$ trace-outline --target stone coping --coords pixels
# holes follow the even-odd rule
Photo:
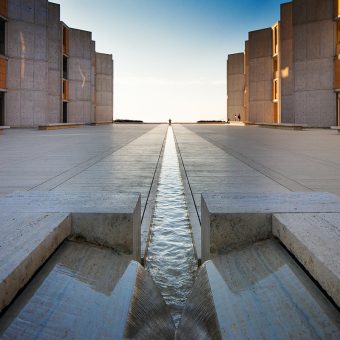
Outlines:
[[[260,123],[256,124],[260,127],[269,128],[285,129],[296,130],[302,130],[306,128],[308,128],[308,126],[304,124],[297,124],[275,123]]]
[[[331,129],[333,130],[337,130],[337,131],[340,135],[340,126],[332,126]]]
[[[82,123],[55,123],[53,124],[39,125],[38,128],[40,130],[54,130],[70,128],[76,128],[83,127],[86,125]]]
[[[266,193],[242,193],[236,194],[218,193],[202,195],[202,263],[217,254],[225,253],[251,243],[276,237],[285,245],[336,303],[340,307],[340,252],[339,248],[340,240],[340,200],[337,196],[326,193],[282,193],[278,194]]]
[[[102,122],[95,122],[90,124],[91,126],[95,126],[108,125],[112,125],[113,123],[113,121],[104,121]]]
[[[58,212],[81,213],[118,213],[120,214],[125,213],[129,214],[136,208],[137,202],[140,198],[140,193],[126,193],[104,192],[81,192],[77,193],[71,192],[53,192],[49,191],[45,192],[19,192],[0,197],[0,212],[7,212],[11,211],[16,212]]]
[[[0,126],[0,134],[3,134],[3,131],[7,129],[11,129],[10,128],[9,126]]]
[[[259,123],[245,122],[246,125],[255,125],[260,127],[269,128],[283,129],[294,130],[302,130],[309,127],[307,126],[309,125],[301,124],[297,124],[279,123]]]
[[[9,304],[18,292],[30,279],[45,261],[66,238],[84,240],[88,242],[110,248],[119,253],[131,255],[133,259],[140,261],[140,222],[141,203],[140,194],[108,193],[86,193],[28,192],[13,194],[0,198],[0,218],[2,222],[0,226],[1,239],[0,244],[0,311]]]
[[[340,199],[335,195],[323,192],[291,192],[287,193],[202,193],[202,204],[204,203],[210,214],[250,213],[292,213],[296,212],[303,213],[315,212],[334,213],[340,213]]]

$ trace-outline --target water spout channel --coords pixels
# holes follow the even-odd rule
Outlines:
[[[165,300],[169,307],[176,326],[178,325],[181,317],[181,313],[187,298],[192,288],[197,268],[197,261],[194,253],[191,230],[185,196],[174,137],[172,128],[170,125],[167,135],[157,192],[154,214],[151,229],[151,238],[146,259],[146,268],[151,274],[156,284],[159,288]]]

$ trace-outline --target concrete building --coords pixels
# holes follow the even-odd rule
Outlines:
[[[337,124],[336,99],[336,95],[334,91],[334,61],[336,53],[335,35],[336,31],[334,5],[338,1],[330,0],[293,0],[293,52],[294,74],[294,106],[295,122],[307,124],[311,126],[328,127]]]
[[[245,120],[243,121],[249,122],[249,42],[248,39],[245,43],[245,47],[244,60],[245,64],[244,68],[245,74],[245,79],[244,98]]]
[[[279,32],[279,54],[280,58],[279,73],[279,102],[280,100],[279,111],[280,123],[295,123],[294,110],[294,81],[293,48],[293,34],[292,11],[292,3],[287,3],[285,4],[281,4]]]
[[[275,123],[306,124],[312,127],[328,127],[340,124],[340,54],[340,25],[338,21],[340,17],[340,5],[338,0],[294,0],[289,3],[281,4],[280,20],[270,28],[256,31],[249,33],[249,39],[245,47],[245,86],[244,97],[245,121],[256,123]]]
[[[232,54],[228,56],[227,67],[227,80],[228,86],[227,90],[228,100],[228,119],[233,120],[240,115],[242,120],[246,119],[245,118],[244,95],[245,82],[244,61],[244,53],[240,53],[236,54]]]
[[[248,47],[249,69],[249,74],[247,75],[249,78],[249,121],[254,122],[273,123],[273,97],[272,93],[273,75],[273,64],[272,41],[272,29],[270,28],[249,32]]]
[[[106,59],[97,56],[91,33],[75,29],[68,28],[65,24],[60,22],[60,6],[44,0],[33,0],[29,1],[19,0],[0,0],[0,121],[0,125],[6,125],[14,127],[34,127],[39,125],[68,122],[85,124],[89,123],[112,122],[113,118],[113,94],[107,95],[108,91],[114,87],[103,86],[101,74],[96,75],[97,66],[100,70],[104,62],[106,81],[113,83],[113,63],[111,55],[107,55]],[[101,114],[96,115],[97,108],[96,97],[105,98],[105,105],[100,101],[98,109]],[[111,66],[107,67],[110,62]]]

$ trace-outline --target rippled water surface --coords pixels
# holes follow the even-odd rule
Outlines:
[[[176,325],[178,325],[184,305],[193,285],[195,275],[197,268],[197,263],[194,254],[190,225],[183,186],[172,128],[169,126],[165,147],[157,195],[154,215],[151,230],[151,240],[148,250],[146,261],[146,268],[151,274],[155,282],[160,289],[163,296],[166,302],[169,306]]]

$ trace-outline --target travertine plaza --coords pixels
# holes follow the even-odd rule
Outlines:
[[[228,57],[228,115],[231,120],[239,114],[246,123],[212,124],[113,124],[113,77],[112,56],[96,53],[91,33],[73,29],[60,21],[59,6],[43,0],[10,0],[0,5],[7,41],[0,81],[6,79],[3,91],[3,123],[10,126],[0,126],[0,312],[0,338],[102,339],[340,339],[340,163],[339,134],[336,129],[316,128],[336,125],[336,112],[327,97],[338,98],[334,87],[326,88],[335,73],[328,70],[329,58],[315,58],[310,49],[309,39],[321,39],[326,47],[312,52],[326,54],[329,41],[321,38],[323,24],[338,25],[333,16],[329,19],[331,1],[316,2],[305,11],[306,0],[281,5],[281,20],[268,29],[250,32],[243,52]],[[314,67],[316,72],[324,64],[328,65],[322,75],[298,74]],[[293,52],[305,46],[304,53]]]
[[[41,310],[40,298],[48,296],[53,306],[53,316],[43,327],[44,334],[53,330],[57,337],[66,330],[73,335],[80,334],[83,327],[94,336],[109,331],[117,338],[137,336],[142,326],[130,322],[136,317],[148,328],[148,333],[171,338],[175,331],[170,317],[144,269],[130,260],[146,261],[150,239],[150,230],[160,176],[167,125],[111,125],[52,131],[22,130],[10,129],[1,136],[0,153],[7,161],[0,166],[0,206],[2,238],[0,251],[1,295],[2,306],[10,305],[0,320],[0,334],[11,336],[18,334],[35,334],[45,318],[27,310]],[[339,304],[339,269],[340,187],[338,176],[340,170],[339,135],[333,130],[306,130],[302,131],[267,129],[259,127],[178,125],[173,125],[192,233],[195,256],[203,264],[188,303],[184,309],[177,336],[186,337],[190,334],[203,338],[208,334],[218,336],[226,329],[233,329],[232,334],[251,334],[254,330],[246,320],[257,320],[256,332],[269,339],[273,337],[270,331],[288,324],[283,337],[301,332],[310,338],[315,338],[314,332],[336,339],[339,332],[339,313],[334,306]],[[37,279],[27,286],[25,294],[12,301],[21,285],[14,282],[26,282],[60,243],[60,248]],[[91,329],[91,309],[96,305],[98,321],[109,318],[116,325],[110,331],[105,327],[98,330]],[[68,279],[58,279],[60,265],[80,278],[69,287],[62,286]],[[114,318],[122,316],[122,308],[102,308],[101,290],[110,306],[130,306],[132,312],[119,322]],[[73,289],[82,292],[89,279],[96,287],[87,298],[79,300]],[[299,261],[327,293],[327,298],[294,261]],[[79,238],[104,247],[99,250],[74,241]],[[261,305],[245,308],[249,305],[248,288],[252,299],[261,299]],[[79,324],[67,317],[67,313],[80,313]],[[314,327],[299,323],[307,315]],[[277,241],[281,242],[298,260],[293,260]],[[49,303],[43,306],[44,315],[52,312]],[[112,260],[105,249],[117,249]],[[123,294],[130,286],[135,298]],[[235,312],[221,309],[220,300]],[[62,298],[53,295],[52,291],[64,291]],[[152,315],[160,309],[161,321]],[[217,315],[203,320],[198,315]],[[34,261],[22,271],[31,256]],[[46,283],[39,288],[37,284],[42,280]],[[233,249],[231,253],[225,251],[225,247]],[[141,312],[147,305],[147,314]],[[234,276],[239,283],[230,281]],[[258,273],[256,280],[251,273]],[[118,296],[124,297],[119,303]]]
[[[304,124],[313,127],[328,127],[340,125],[339,100],[340,75],[339,70],[340,61],[339,57],[340,25],[339,20],[340,6],[337,0],[295,0],[281,5],[279,22],[275,23],[269,23],[270,27],[250,32],[243,52],[228,56],[228,94],[228,118],[234,121],[234,116],[240,114],[241,120],[249,123],[290,124]]]

